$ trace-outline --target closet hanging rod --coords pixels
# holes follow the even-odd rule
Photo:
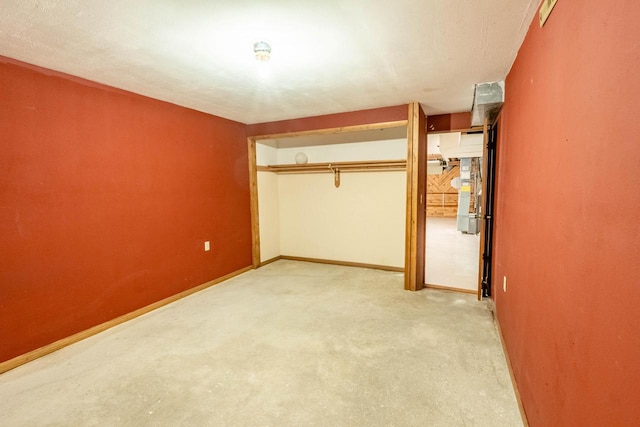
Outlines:
[[[332,173],[332,169],[338,169],[343,172],[356,171],[371,171],[394,170],[402,170],[406,169],[406,160],[401,160],[365,161],[336,162],[297,164],[286,164],[280,165],[258,166],[257,171],[267,171],[279,173],[317,173],[319,172]]]

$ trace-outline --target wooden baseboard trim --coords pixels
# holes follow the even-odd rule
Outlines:
[[[259,265],[259,267],[262,267],[275,262],[283,258],[281,256],[277,256],[275,257],[270,259],[262,262]]]
[[[228,274],[221,277],[184,291],[121,316],[59,340],[22,355],[17,356],[4,362],[0,363],[0,374],[75,343],[142,315],[215,285],[253,269],[253,266],[249,266]]]
[[[464,293],[476,295],[477,294],[477,290],[471,290],[446,286],[439,285],[433,284],[424,284],[424,287],[427,288],[435,289],[454,292]]]
[[[504,339],[498,319],[495,311],[495,307],[494,305],[493,313],[494,323],[496,327],[500,340],[510,376],[515,395],[524,427],[529,427],[529,425],[525,410],[522,402],[517,383],[513,370],[508,351],[507,350]]]
[[[311,258],[292,256],[281,255],[279,259],[287,260],[307,262],[335,265],[344,266],[354,267],[375,269],[387,271],[398,272],[404,272],[404,267],[397,267],[363,263],[331,260]]]

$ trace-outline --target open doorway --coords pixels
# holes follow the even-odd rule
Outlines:
[[[428,152],[426,241],[425,282],[428,287],[441,288],[476,294],[478,290],[478,262],[480,249],[479,221],[482,198],[482,179],[483,131],[466,131],[428,134]]]

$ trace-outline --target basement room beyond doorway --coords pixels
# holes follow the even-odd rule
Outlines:
[[[478,219],[482,185],[481,179],[483,139],[482,130],[478,133],[468,132],[452,132],[428,134],[427,200],[425,281],[428,286],[455,290],[475,294],[478,289],[478,264],[480,244]]]

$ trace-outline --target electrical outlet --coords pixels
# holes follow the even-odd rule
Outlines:
[[[503,277],[503,292],[506,292],[507,290],[507,279],[506,275],[504,276]]]
[[[210,241],[205,241],[204,244],[204,250],[206,251],[210,251]]]

